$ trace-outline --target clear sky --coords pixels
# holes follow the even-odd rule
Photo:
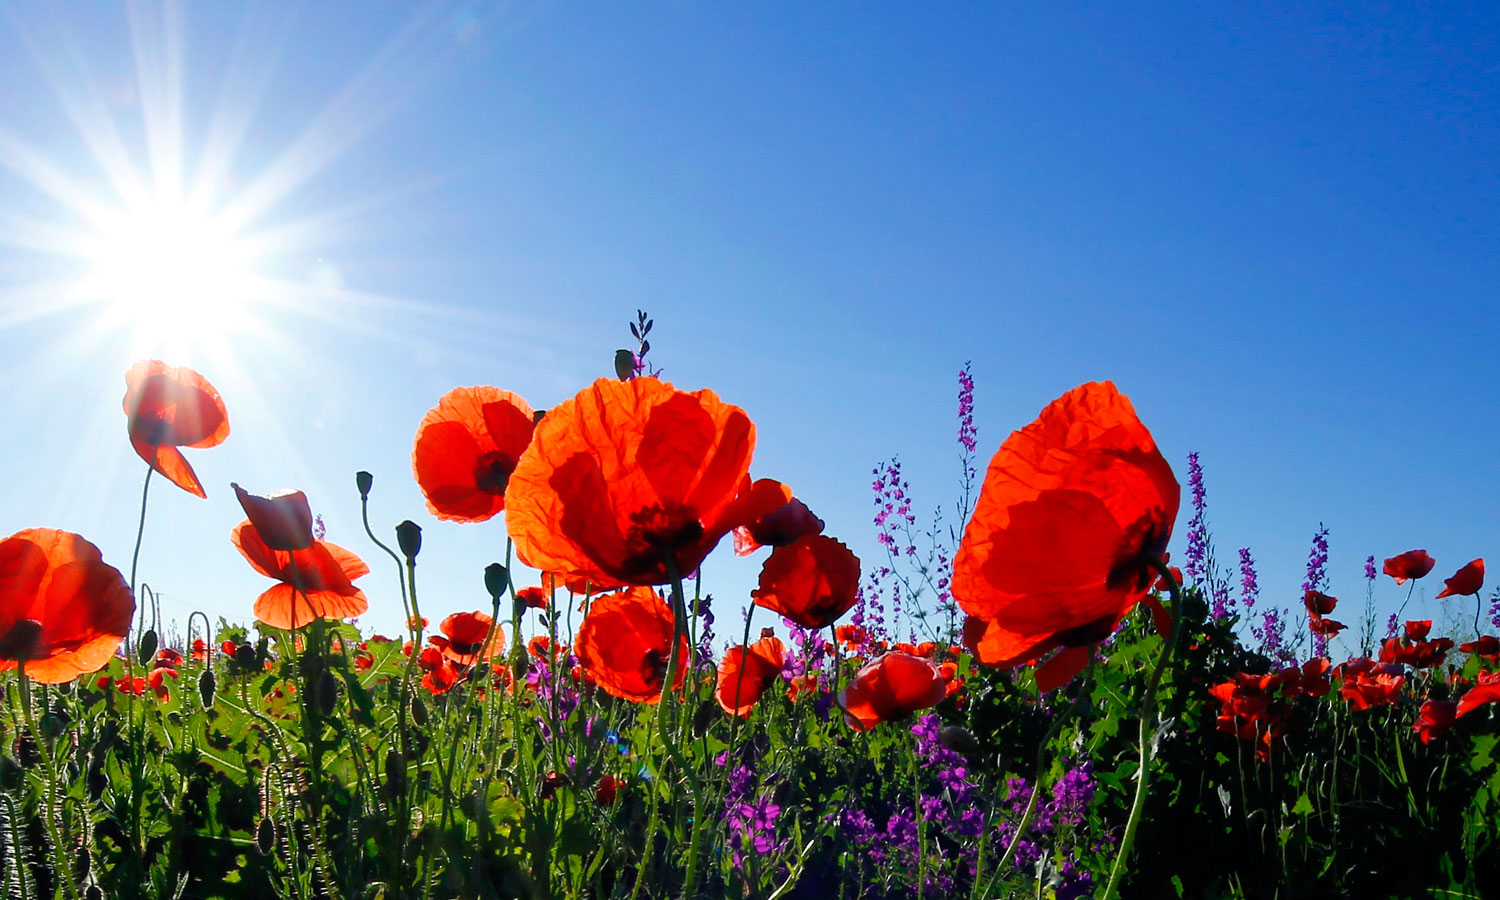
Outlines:
[[[751,414],[759,429],[753,473],[787,481],[868,563],[879,555],[870,521],[870,468],[900,453],[921,509],[952,502],[956,492],[955,373],[973,360],[982,466],[1003,438],[1076,383],[1108,377],[1126,391],[1184,482],[1188,451],[1202,452],[1214,540],[1223,559],[1248,545],[1260,561],[1263,600],[1297,603],[1309,540],[1321,521],[1331,529],[1331,592],[1360,605],[1363,559],[1425,546],[1439,559],[1425,593],[1474,556],[1500,556],[1496,338],[1500,336],[1500,11],[1440,4],[699,4],[144,4],[123,6],[6,3],[0,30],[0,368],[8,421],[0,533],[43,524],[82,532],[128,570],[143,466],[126,443],[122,372],[145,355],[199,368],[225,395],[234,432],[221,448],[186,452],[210,491],[207,502],[155,481],[140,569],[176,620],[192,609],[243,621],[264,586],[228,541],[242,514],[227,486],[305,488],[333,539],[368,558],[369,626],[394,631],[401,616],[389,565],[362,536],[353,472],[374,472],[373,514],[384,531],[407,516],[424,525],[424,612],[483,608],[482,567],[504,555],[503,524],[441,524],[426,513],[409,468],[417,421],[451,386],[492,383],[547,408],[606,373],[638,306],[656,316],[652,357],[681,388],[710,387]],[[759,561],[735,561],[724,547],[706,565],[707,586],[727,603],[746,599]],[[1382,578],[1383,610],[1404,595]]]

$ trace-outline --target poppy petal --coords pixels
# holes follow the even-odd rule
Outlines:
[[[176,447],[168,445],[153,446],[132,438],[131,443],[135,452],[157,472],[179,487],[201,498],[206,499],[206,492],[193,469],[186,459]]]

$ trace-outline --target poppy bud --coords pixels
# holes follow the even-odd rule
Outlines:
[[[262,818],[257,827],[256,834],[256,847],[262,855],[270,855],[274,849],[276,840],[275,826],[273,820],[267,816]]]
[[[86,846],[79,846],[75,853],[73,874],[79,883],[87,882],[91,868],[91,857]]]
[[[973,756],[981,752],[982,748],[977,740],[971,732],[959,726],[950,725],[941,727],[938,735],[940,743],[945,747],[968,756]]]
[[[406,770],[405,760],[397,750],[393,749],[387,752],[384,764],[387,788],[394,797],[402,797],[405,792]]]
[[[547,773],[542,779],[538,795],[540,800],[549,800],[556,796],[557,788],[570,784],[568,777],[553,770]]]
[[[249,671],[257,669],[257,656],[255,648],[248,643],[240,643],[234,650],[233,657],[235,664],[245,670]]]
[[[419,553],[421,548],[421,527],[410,520],[405,520],[396,527],[397,542],[399,547],[409,563],[413,561]]]
[[[695,712],[691,724],[692,734],[696,737],[702,737],[708,729],[717,706],[715,701],[709,700],[701,703]]]
[[[411,712],[413,723],[419,727],[426,727],[428,720],[428,714],[425,706],[420,699],[414,694],[411,699]]]
[[[108,785],[109,781],[104,769],[103,755],[94,754],[86,771],[85,785],[90,800],[98,802]]]
[[[35,741],[29,733],[22,733],[16,740],[14,744],[14,752],[18,763],[24,768],[31,768],[41,761],[41,757]]]
[[[491,563],[484,569],[484,582],[486,590],[491,598],[497,600],[508,592],[509,584],[509,574],[507,568],[499,563]]]
[[[338,689],[337,680],[331,672],[323,671],[315,683],[314,698],[322,715],[327,716],[331,715],[334,710],[338,697]]]
[[[618,349],[614,357],[614,369],[620,381],[627,381],[635,376],[635,357],[631,350],[625,349]]]
[[[147,665],[155,656],[158,644],[158,639],[154,629],[148,629],[142,635],[138,643],[138,652],[137,657],[140,665]]]
[[[270,549],[290,552],[308,548],[314,541],[313,527],[314,519],[305,493],[293,490],[277,491],[267,495],[252,494],[233,482],[231,486],[258,536]]]
[[[371,473],[361,470],[356,473],[356,485],[362,500],[367,499],[373,483],[373,477]]]
[[[101,888],[96,884],[90,884],[84,893],[85,900],[104,900],[104,894]]]

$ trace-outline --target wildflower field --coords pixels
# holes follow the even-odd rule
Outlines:
[[[707,387],[668,384],[649,363],[651,318],[639,313],[611,372],[569,397],[523,398],[498,386],[454,387],[413,428],[412,469],[429,509],[403,523],[371,521],[369,499],[400,472],[352,473],[347,502],[362,504],[366,533],[325,535],[304,494],[275,485],[202,485],[191,458],[230,438],[229,409],[207,373],[146,359],[125,373],[124,422],[143,480],[136,547],[99,547],[64,529],[28,528],[0,542],[0,657],[6,696],[0,757],[0,890],[9,898],[747,898],[1480,897],[1500,895],[1499,602],[1485,595],[1483,559],[1456,565],[1443,548],[1376,548],[1357,584],[1328,578],[1326,529],[1313,535],[1301,608],[1286,611],[1260,598],[1251,551],[1225,557],[1211,544],[1200,460],[1166,461],[1125,395],[1110,382],[1086,383],[1047,403],[996,447],[981,447],[973,425],[974,383],[967,366],[958,373],[959,495],[940,521],[919,520],[897,462],[872,471],[876,558],[860,558],[817,517],[817,485],[785,485],[753,465],[758,432],[746,412]],[[236,497],[247,518],[225,537],[269,584],[238,622],[161,622],[150,585],[170,584],[173,573],[136,570],[160,492],[181,490],[221,505]],[[435,608],[423,595],[423,526],[437,519],[489,530],[495,557],[475,560],[471,580],[491,600],[484,609]],[[1428,620],[1375,620],[1376,597],[1394,601],[1450,573],[1442,593],[1464,627],[1444,635]],[[699,569],[712,553],[758,556],[760,581],[749,598],[719,594]],[[367,590],[402,601],[407,630],[369,634],[350,621],[368,610]]]

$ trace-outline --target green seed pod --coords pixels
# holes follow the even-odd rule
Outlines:
[[[428,720],[428,713],[425,705],[419,697],[413,695],[411,702],[411,712],[413,723],[418,727],[426,727]]]
[[[144,666],[149,664],[155,656],[158,646],[158,638],[154,629],[148,629],[142,634],[138,643],[137,654],[138,663]]]
[[[409,562],[414,561],[421,549],[421,527],[410,520],[405,520],[396,526],[397,544]]]
[[[330,671],[324,671],[319,676],[315,685],[314,698],[320,712],[325,717],[332,714],[336,706],[338,698],[338,686],[336,677]]]
[[[362,499],[367,499],[369,493],[373,484],[373,477],[371,473],[361,470],[356,473],[356,485]]]
[[[492,563],[484,569],[484,581],[485,587],[490,597],[497,600],[505,595],[509,589],[509,576],[507,568],[499,563]]]
[[[216,678],[211,668],[205,668],[198,680],[198,688],[201,700],[205,709],[212,707],[216,690]]]

